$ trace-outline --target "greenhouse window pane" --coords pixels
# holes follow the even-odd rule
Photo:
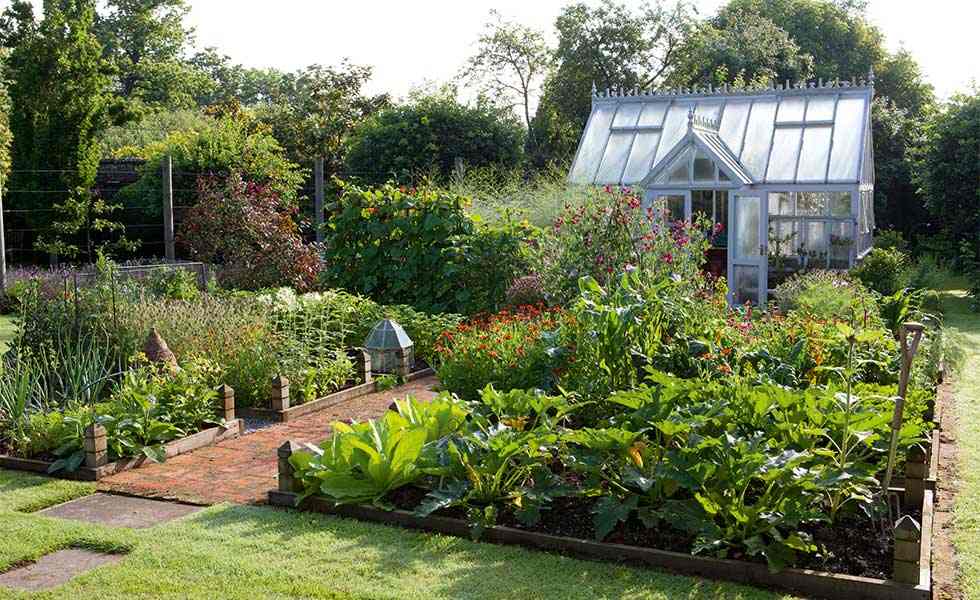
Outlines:
[[[805,128],[803,135],[803,142],[796,179],[801,182],[824,181],[825,177],[830,150],[831,128],[823,126]]]
[[[850,256],[851,250],[854,246],[854,241],[852,233],[852,223],[848,222],[831,223],[830,242],[830,258],[829,267],[833,269],[845,269],[850,267]]]
[[[718,120],[721,113],[721,108],[725,102],[718,100],[712,100],[710,101],[698,101],[696,108],[696,114],[703,117],[716,121]]]
[[[770,192],[768,196],[769,211],[769,215],[794,216],[794,199],[793,194],[786,192]]]
[[[652,167],[653,155],[660,137],[660,132],[654,131],[644,131],[638,133],[632,147],[623,178],[623,183],[635,183],[640,181],[648,175]]]
[[[719,181],[724,182],[728,182],[732,180],[730,178],[724,170],[719,169],[718,173]]]
[[[598,104],[594,110],[587,129],[582,138],[581,145],[570,179],[576,183],[592,183],[600,160],[604,152],[615,110],[615,105],[609,104]]]
[[[798,255],[801,241],[799,231],[799,219],[776,218],[771,220],[769,231],[769,253],[772,256],[787,257]]]
[[[829,192],[830,208],[830,216],[837,217],[845,218],[851,215],[851,192]]]
[[[861,143],[863,131],[863,120],[865,109],[865,99],[860,97],[842,97],[838,103],[833,136],[833,144],[830,161],[828,177],[829,181],[849,181],[857,179],[861,152]]]
[[[828,223],[822,220],[806,220],[804,224],[805,228],[805,244],[804,249],[809,258],[809,266],[813,268],[825,268],[829,248],[828,237],[829,230]]]
[[[797,160],[802,132],[802,128],[783,128],[776,130],[773,140],[773,146],[769,162],[766,179],[768,181],[792,181],[795,175]]]
[[[825,121],[833,119],[834,107],[836,100],[836,95],[817,95],[810,98],[808,102],[806,113],[806,122],[817,121]]]
[[[828,211],[828,194],[824,192],[801,192],[797,194],[797,216],[825,216]]]
[[[695,155],[693,166],[693,176],[695,181],[700,182],[713,182],[715,170],[714,163],[704,152],[699,149]]]
[[[634,136],[634,132],[613,132],[610,137],[596,178],[596,183],[603,184],[618,184],[630,150],[630,146]]]
[[[745,130],[746,121],[749,115],[749,109],[752,101],[746,100],[744,101],[731,101],[726,104],[722,117],[719,130],[719,135],[732,152],[737,155],[741,148]]]
[[[739,160],[756,179],[763,179],[768,159],[774,124],[774,118],[776,110],[776,100],[757,100],[753,105],[746,132],[746,138]]]
[[[643,106],[641,103],[629,102],[631,103],[624,103],[620,105],[613,122],[613,127],[634,127],[636,123]]]
[[[670,108],[666,116],[663,128],[661,143],[657,153],[656,163],[663,159],[683,137],[687,129],[687,117],[690,107],[690,103],[682,104],[674,103]]]
[[[759,222],[760,214],[759,206],[760,197],[737,196],[735,200],[736,204],[735,219],[736,258],[743,258],[760,256]]]
[[[653,103],[646,103],[639,118],[638,126],[653,126],[660,127],[663,123],[664,115],[669,105],[668,101]]]
[[[656,179],[656,183],[661,184],[669,182],[681,182],[686,183],[690,181],[690,163],[693,150],[691,146],[686,146],[660,173]]]
[[[790,97],[784,97],[780,103],[777,116],[776,121],[780,123],[787,122],[796,122],[803,121],[806,99],[802,96],[792,96]]]
[[[685,200],[684,195],[674,194],[676,195],[664,195],[658,196],[655,202],[655,207],[658,214],[665,220],[686,220],[684,204]]]

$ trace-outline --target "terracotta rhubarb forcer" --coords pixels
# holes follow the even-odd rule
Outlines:
[[[165,365],[172,370],[178,370],[177,359],[165,341],[155,328],[152,327],[144,346],[144,352],[148,360],[151,362]]]

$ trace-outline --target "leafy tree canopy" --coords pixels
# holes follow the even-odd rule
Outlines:
[[[423,176],[446,178],[461,164],[475,167],[492,165],[513,168],[521,162],[523,155],[524,130],[511,112],[485,105],[467,106],[457,102],[454,90],[448,89],[436,94],[413,98],[407,103],[385,109],[363,123],[353,134],[347,156],[345,171],[348,176],[369,184],[380,184],[390,180],[406,183]]]

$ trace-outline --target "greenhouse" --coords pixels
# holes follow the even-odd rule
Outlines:
[[[766,304],[767,291],[796,270],[818,268],[847,269],[870,250],[874,225],[873,195],[874,171],[870,117],[875,78],[871,73],[867,80],[799,83],[736,91],[726,87],[689,90],[653,91],[593,90],[591,114],[570,173],[571,183],[642,188],[645,202],[670,219],[690,219],[699,213],[722,225],[723,235],[716,236],[709,254],[709,269],[728,276],[731,302]]]

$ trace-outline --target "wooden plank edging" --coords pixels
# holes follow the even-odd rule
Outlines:
[[[811,596],[840,600],[866,599],[871,600],[930,600],[929,566],[923,568],[925,585],[912,586],[886,580],[801,569],[787,569],[772,574],[765,565],[728,559],[720,559],[628,545],[605,543],[527,531],[501,526],[486,529],[482,539],[491,543],[526,546],[538,549],[568,553],[594,559],[637,562],[685,574],[758,586],[783,589]],[[325,498],[308,497],[298,505],[299,509],[463,537],[469,537],[469,528],[464,520],[439,516],[420,517],[405,510],[386,511],[367,506],[337,506]],[[270,490],[268,497],[270,505],[297,508],[297,493]],[[929,510],[929,537],[925,537],[927,526],[923,526],[923,556],[931,556],[931,510]],[[927,506],[932,501],[932,493],[927,490]]]
[[[109,476],[125,471],[138,468],[149,460],[144,456],[123,458],[99,467],[89,467],[83,466],[71,473],[61,471],[51,474],[47,472],[53,462],[4,455],[0,455],[0,467],[16,470],[32,472],[67,479],[86,481],[97,481]],[[225,427],[215,426],[165,444],[164,449],[168,459],[239,436],[244,429],[242,419],[236,419],[226,423]]]
[[[256,418],[276,422],[288,422],[300,417],[308,415],[366,395],[376,391],[377,379],[353,386],[333,393],[321,398],[280,411],[273,410],[269,408],[239,408],[235,410],[240,416],[248,418]],[[433,368],[428,368],[411,373],[405,377],[405,382],[411,382],[435,374]]]

